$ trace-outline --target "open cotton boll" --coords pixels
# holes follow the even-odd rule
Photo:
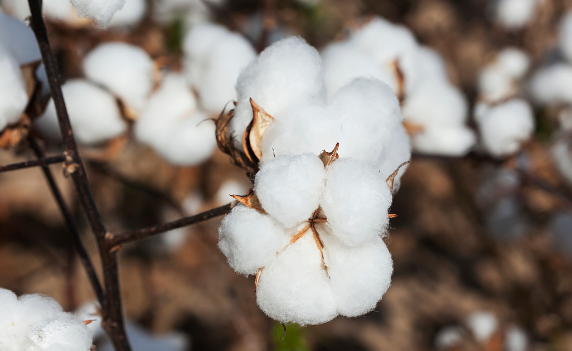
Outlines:
[[[36,39],[31,29],[23,22],[5,13],[0,8],[0,46],[3,46],[6,50],[10,51],[14,58],[21,66],[41,59],[41,55],[39,49]]]
[[[503,71],[513,79],[519,79],[523,77],[527,72],[530,66],[530,59],[527,53],[519,49],[512,47],[507,47],[500,51],[497,57],[496,62],[497,65],[502,68]]]
[[[540,0],[494,0],[496,1],[491,1],[494,7],[494,17],[496,22],[508,29],[513,30],[517,30],[523,27],[530,22],[536,12],[536,8]]]
[[[535,73],[530,82],[529,89],[532,96],[536,103],[541,104],[565,103],[569,104],[572,103],[572,89],[569,87],[572,86],[572,66],[563,63],[559,63],[541,69]]]
[[[230,124],[230,129],[235,137],[236,146],[241,148],[241,136],[253,117],[252,108],[249,100],[251,98],[268,113],[276,119],[280,118],[280,114],[293,105],[310,100],[323,100],[325,96],[321,59],[317,51],[302,39],[297,37],[292,37],[277,42],[266,49],[242,71],[237,80],[236,87],[238,101],[235,111],[235,115]]]
[[[221,185],[216,193],[215,197],[216,203],[219,207],[232,201],[233,199],[230,195],[242,195],[247,194],[249,188],[243,183],[232,179],[226,181]],[[198,213],[198,211],[194,211],[190,214]]]
[[[332,234],[349,246],[355,246],[371,240],[377,236],[384,235],[388,224],[387,214],[392,201],[392,196],[386,182],[374,168],[363,162],[353,159],[340,159],[330,165],[326,175],[326,185],[321,203],[322,208],[332,230]]]
[[[479,91],[484,100],[490,102],[500,101],[514,95],[518,88],[517,81],[521,79],[526,73],[530,65],[530,59],[526,53],[516,48],[508,47],[499,52],[494,62],[486,66],[479,74]]]
[[[474,133],[470,128],[463,126],[431,125],[431,124],[424,127],[423,131],[419,132],[413,137],[412,142],[414,149],[422,153],[429,154],[451,156],[463,156],[469,152],[476,142],[476,137]]]
[[[443,82],[448,82],[448,75],[446,65],[443,59],[439,53],[433,49],[429,47],[425,46],[420,46],[417,52],[418,65],[419,75],[419,81]]]
[[[117,11],[110,21],[108,27],[113,28],[126,27],[133,26],[140,22],[143,18],[147,9],[147,0],[125,0],[125,4],[121,10]]]
[[[144,329],[140,326],[128,320],[126,322],[126,333],[130,344],[133,350],[140,351],[185,351],[189,349],[191,342],[186,335],[179,333],[174,333],[154,334]],[[114,351],[115,349],[109,339],[107,339],[96,349],[99,351]]]
[[[356,317],[372,311],[390,286],[393,267],[391,256],[384,242],[379,236],[371,241],[357,247],[348,247],[329,234],[320,236],[324,242],[324,258],[330,280],[331,291],[339,314],[348,317]],[[322,233],[324,231],[317,229]]]
[[[378,160],[377,165],[381,176],[386,179],[405,162],[411,159],[411,145],[409,136],[403,127],[395,130],[393,136],[393,143],[389,145],[388,153]],[[394,179],[393,188],[393,194],[397,193],[400,187],[402,177],[409,165],[404,165],[400,170]]]
[[[492,155],[496,157],[502,157],[514,153],[520,148],[521,144],[531,137],[534,131],[535,123],[533,113],[531,107],[525,100],[519,99],[511,99],[509,101],[489,107],[475,115],[480,132],[484,148]]]
[[[94,300],[94,301],[83,303],[75,312],[76,316],[83,321],[91,321],[91,323],[87,324],[87,328],[95,340],[102,336],[106,334],[101,324],[103,319],[99,313],[101,309],[98,302]]]
[[[463,332],[461,327],[455,326],[451,326],[443,329],[439,331],[435,338],[435,348],[440,351],[444,351],[449,349],[457,345],[462,342],[463,338]]]
[[[291,155],[279,156],[263,164],[256,176],[254,186],[254,190],[266,212],[286,227],[290,228],[309,219],[318,207],[324,186],[325,171],[323,163],[315,154],[306,153],[301,155]]]
[[[99,0],[95,1],[91,0],[70,0],[80,17],[92,18],[99,26],[104,27],[107,25],[115,13],[124,7],[126,0]]]
[[[198,164],[206,160],[212,153],[216,147],[215,128],[212,122],[208,121],[208,117],[197,110],[197,102],[189,88],[183,75],[179,74],[170,74],[165,77],[161,86],[152,96],[135,123],[135,136],[141,142],[150,146],[165,159],[173,164],[190,165]]]
[[[127,129],[126,123],[122,118],[117,102],[114,97],[106,91],[95,85],[85,80],[79,79],[67,81],[62,87],[62,90],[68,113],[75,136],[79,143],[89,146],[108,141],[124,133]],[[59,130],[57,122],[57,116],[54,101],[50,100],[44,113],[39,119],[35,121],[35,125],[42,134],[54,140],[59,140]]]
[[[356,48],[353,44],[345,42],[329,44],[322,53],[324,69],[324,78],[329,98],[343,86],[355,79],[361,77],[377,79],[382,81],[392,87],[393,91],[397,89],[397,80],[394,73],[388,69],[385,69],[376,62],[374,58]]]
[[[70,314],[63,313],[54,318],[46,320],[35,327],[28,335],[28,344],[27,351],[90,351],[92,344],[92,336],[84,322]]]
[[[219,247],[228,259],[229,264],[237,273],[247,275],[257,273],[258,269],[267,265],[275,258],[277,252],[281,250],[288,242],[290,238],[285,234],[284,230],[274,219],[255,210],[242,205],[237,205],[223,220],[219,229]]]
[[[524,351],[528,350],[528,338],[525,332],[520,328],[516,326],[511,326],[506,333],[505,346],[505,351]]]
[[[7,126],[18,121],[27,106],[28,98],[24,80],[21,73],[19,64],[7,49],[0,42],[0,75],[3,79],[0,79],[0,133]]]
[[[143,107],[152,88],[154,83],[155,66],[152,60],[146,52],[137,46],[119,42],[103,43],[97,47],[86,56],[83,65],[83,69],[87,78],[106,87],[122,100],[127,106],[137,112]]]
[[[302,325],[324,323],[336,317],[336,307],[329,284],[329,279],[322,265],[321,255],[312,237],[312,233],[309,229],[304,236],[279,254],[277,258],[264,268],[261,274],[256,292],[257,302],[261,310],[271,318],[282,323],[296,323]]]
[[[467,318],[466,323],[467,326],[471,331],[478,342],[482,343],[488,340],[493,334],[497,330],[498,322],[495,316],[490,313],[486,312],[477,312],[472,314]]]

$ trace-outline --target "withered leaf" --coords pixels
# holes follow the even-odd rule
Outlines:
[[[239,195],[231,195],[232,197],[243,204],[248,207],[256,210],[262,213],[266,213],[261,204],[253,189],[250,189],[247,194],[243,196]]]
[[[333,152],[327,152],[324,150],[320,153],[319,157],[323,163],[325,168],[326,168],[334,161],[339,158],[338,150],[339,148],[339,144],[338,142],[332,151]]]
[[[308,224],[294,235],[291,238],[289,245],[293,244],[304,236],[311,226],[312,225]]]
[[[401,168],[406,165],[410,163],[412,161],[407,161],[399,165],[399,166],[387,179],[386,181],[389,188],[392,193],[393,191],[394,180],[398,173]]]
[[[262,156],[261,144],[262,138],[266,130],[273,122],[274,118],[266,112],[252,99],[250,99],[251,106],[253,111],[253,119],[247,127],[244,133],[242,142],[244,150],[247,156],[252,162],[257,163],[261,160]]]
[[[234,146],[233,139],[229,132],[229,124],[234,115],[234,110],[231,110],[227,113],[225,113],[225,108],[220,114],[215,123],[216,127],[216,136],[217,144],[220,150],[230,156],[234,164],[244,169],[251,174],[255,174],[258,170],[258,165],[250,160],[246,155]]]
[[[388,214],[388,218],[390,219],[398,217],[398,215],[396,214]]]
[[[19,121],[12,125],[7,126],[3,131],[0,131],[0,148],[7,149],[14,147],[18,144],[28,135],[31,125],[30,121],[26,114],[23,114]]]

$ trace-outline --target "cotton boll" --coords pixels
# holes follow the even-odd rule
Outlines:
[[[18,121],[27,105],[28,99],[24,80],[21,73],[18,63],[8,50],[0,44],[0,75],[3,79],[0,79],[0,133],[7,126]]]
[[[75,312],[76,316],[83,321],[91,321],[87,324],[87,328],[95,340],[105,335],[105,331],[101,325],[103,319],[99,313],[100,307],[98,301],[92,301],[82,304]]]
[[[500,24],[510,30],[518,30],[528,24],[533,17],[539,0],[498,0],[494,2],[494,12],[495,20]]]
[[[258,269],[267,265],[275,258],[277,252],[286,246],[290,238],[284,233],[284,229],[275,221],[270,217],[255,210],[242,205],[237,205],[223,221],[219,229],[219,247],[227,258],[230,265],[237,273],[247,275],[257,273]]]
[[[336,308],[329,284],[329,279],[322,265],[321,255],[312,236],[312,232],[309,230],[304,236],[279,254],[277,258],[264,268],[260,276],[256,293],[257,302],[261,310],[271,318],[282,323],[296,323],[301,325],[325,323],[336,316]]]
[[[100,0],[96,1],[88,0],[70,0],[80,17],[85,17],[93,19],[99,26],[104,27],[109,23],[115,13],[124,7],[126,0]]]
[[[140,48],[129,44],[117,42],[103,43],[97,47],[86,56],[83,65],[83,69],[87,78],[108,88],[116,95],[130,108],[137,112],[143,107],[152,88],[154,83],[153,78],[155,71],[155,66],[152,60],[146,52]]]
[[[518,86],[517,81],[523,77],[528,70],[530,63],[530,59],[526,53],[518,49],[509,47],[502,50],[497,56],[496,60],[484,68],[479,75],[479,91],[484,100],[490,102],[500,101],[514,95],[517,91]]]
[[[80,320],[70,314],[63,313],[53,318],[46,320],[35,327],[28,335],[28,344],[27,351],[90,351],[92,344],[92,336],[84,323]]]
[[[275,219],[286,227],[290,228],[309,219],[318,207],[320,198],[323,193],[325,173],[323,162],[314,154],[307,153],[300,155],[280,156],[263,164],[256,176],[254,186],[254,190],[266,212]]]
[[[242,183],[232,179],[224,182],[219,188],[215,196],[216,204],[220,206],[229,203],[234,199],[230,195],[244,195],[248,193],[249,188]],[[190,212],[193,213],[198,213],[196,212]]]
[[[512,47],[507,47],[502,50],[498,55],[497,60],[497,65],[502,68],[504,72],[512,78],[517,79],[521,78],[525,75],[528,70],[530,66],[530,59],[527,53],[519,49]]]
[[[457,326],[451,326],[443,329],[439,331],[435,339],[435,348],[438,350],[447,350],[461,343],[463,339],[463,333],[461,328]]]
[[[147,9],[147,4],[146,0],[126,0],[123,8],[113,15],[113,16],[109,23],[109,28],[113,28],[126,27],[133,26],[140,22],[143,18]]]
[[[68,81],[62,86],[62,90],[68,113],[75,136],[79,143],[89,146],[108,141],[120,135],[126,131],[127,127],[125,122],[122,118],[115,98],[106,91],[91,83],[85,80],[77,79]],[[50,100],[45,112],[39,119],[35,121],[35,125],[41,133],[55,140],[59,139],[59,133],[56,110],[53,100]]]
[[[392,135],[393,141],[389,146],[387,154],[380,158],[377,163],[377,167],[382,178],[386,179],[405,162],[411,158],[411,150],[410,139],[404,128],[399,128],[394,130],[394,134]],[[393,188],[393,194],[397,193],[400,187],[401,182],[401,178],[409,166],[407,165],[401,167],[400,171],[397,174],[394,179]]]
[[[141,142],[150,146],[164,158],[173,164],[192,165],[198,164],[206,160],[212,153],[216,147],[215,130],[213,123],[209,121],[207,116],[197,111],[197,102],[187,85],[184,76],[177,74],[171,74],[166,76],[161,87],[149,100],[135,124],[135,136]]]
[[[126,333],[133,350],[142,351],[184,351],[189,349],[190,341],[187,336],[179,333],[153,334],[145,330],[140,326],[128,320],[126,322]],[[96,349],[98,350],[105,351],[113,351],[115,350],[112,343],[108,340]]]
[[[306,43],[302,38],[292,37],[278,42],[264,50],[255,61],[251,62],[241,73],[236,84],[238,103],[235,110],[235,115],[231,122],[230,128],[234,136],[238,136],[235,141],[237,147],[242,147],[240,142],[242,134],[253,117],[250,101],[250,97],[268,113],[276,119],[288,108],[298,103],[311,100],[322,100],[326,97],[320,56],[317,51]]]
[[[526,351],[528,348],[528,339],[526,333],[520,328],[515,326],[511,326],[506,333],[505,346],[505,351]]]
[[[569,86],[572,86],[572,66],[562,63],[543,68],[536,72],[532,78],[529,86],[530,92],[536,103],[541,104],[567,103],[568,104],[572,103],[572,91]]]
[[[23,65],[42,59],[39,49],[36,39],[31,29],[23,22],[11,16],[4,13],[0,10],[0,46],[11,53],[18,64]]]
[[[476,120],[478,124],[481,135],[484,148],[492,155],[496,157],[501,157],[517,152],[522,143],[529,139],[534,131],[535,124],[532,109],[526,101],[519,99],[512,99],[507,102],[492,106],[483,113],[476,115]]]
[[[497,330],[498,322],[495,316],[490,313],[486,312],[478,312],[470,315],[466,320],[466,324],[473,334],[475,338],[478,342],[482,343],[488,340],[493,334]]]
[[[339,314],[349,317],[355,317],[369,312],[375,308],[378,302],[390,286],[393,267],[391,256],[384,242],[380,237],[376,237],[372,241],[356,247],[348,247],[330,234],[322,234],[326,231],[321,226],[317,228],[324,243],[324,258],[328,274],[333,297]]]
[[[463,126],[466,121],[468,112],[468,104],[465,97],[459,89],[446,82],[427,82],[418,85],[405,101],[402,110],[405,120],[424,126],[427,125],[452,126]]]
[[[388,222],[387,216],[392,197],[386,182],[374,168],[363,162],[353,159],[339,159],[330,165],[326,174],[326,185],[321,203],[322,208],[334,235],[347,245],[356,246],[371,240],[380,235],[384,235]]]
[[[0,4],[3,10],[7,13],[22,21],[23,21],[31,15],[28,2],[19,0],[3,0]]]
[[[397,79],[392,71],[381,66],[371,57],[365,53],[360,51],[353,45],[346,42],[331,44],[322,52],[322,56],[324,68],[324,78],[329,98],[343,86],[355,79],[360,77],[378,79],[391,86],[393,90],[397,90]]]
[[[465,156],[475,144],[476,140],[475,134],[472,130],[465,126],[428,125],[420,132],[414,136],[412,142],[415,149],[420,152],[426,154],[430,154],[450,156]]]
[[[419,74],[419,81],[441,82],[443,83],[448,82],[448,77],[446,65],[443,59],[439,53],[433,49],[429,47],[425,46],[420,46],[417,53],[418,64]]]

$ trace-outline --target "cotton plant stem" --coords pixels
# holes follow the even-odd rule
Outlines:
[[[55,155],[57,156],[42,157],[35,160],[25,161],[23,162],[0,166],[0,173],[5,172],[41,166],[43,167],[48,165],[57,163],[61,163],[65,161],[65,155]]]
[[[105,297],[102,305],[103,317],[102,325],[110,336],[116,351],[130,351],[131,349],[125,333],[117,265],[117,253],[110,251],[106,244],[106,236],[107,232],[93,198],[84,167],[77,148],[62,92],[58,71],[54,57],[51,51],[46,29],[42,16],[41,0],[28,0],[31,12],[30,24],[38,43],[48,78],[51,95],[55,105],[60,129],[70,174],[75,186],[80,203],[86,213],[90,226],[96,237],[100,254],[104,277]]]
[[[63,216],[71,236],[73,246],[79,257],[84,267],[96,296],[100,304],[103,304],[105,297],[103,290],[92,263],[86,250],[81,240],[79,232],[75,224],[70,211],[64,200],[61,192],[55,180],[51,171],[46,164],[41,167],[51,192]],[[28,144],[36,156],[40,159],[44,158],[44,152],[42,148],[32,137],[28,137]]]

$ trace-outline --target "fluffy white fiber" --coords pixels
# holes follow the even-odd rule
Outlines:
[[[152,95],[135,124],[135,136],[141,142],[150,146],[165,159],[173,164],[190,165],[199,164],[208,158],[216,147],[215,132],[214,124],[208,120],[208,116],[197,110],[197,102],[186,82],[185,77],[180,74],[168,74],[164,79],[160,88]]]
[[[488,102],[496,102],[514,96],[517,92],[519,79],[522,79],[527,72],[530,65],[530,59],[526,53],[518,49],[509,47],[502,50],[493,62],[485,67],[480,73],[479,78],[479,91],[482,98]]]
[[[568,61],[572,61],[572,12],[568,12],[561,20],[559,30],[559,45],[560,49]]]
[[[528,350],[529,343],[528,338],[525,332],[520,328],[515,326],[511,326],[506,333],[505,346],[505,351],[524,351]]]
[[[126,322],[126,333],[133,350],[140,351],[184,351],[189,349],[190,341],[186,335],[175,333],[153,334],[145,330],[140,326],[128,320]],[[108,339],[96,350],[100,351],[113,351],[115,350],[112,344]]]
[[[466,323],[467,327],[469,328],[478,342],[482,343],[488,340],[498,328],[498,322],[495,316],[490,313],[486,312],[477,312],[472,314],[467,318]]]
[[[197,89],[202,107],[211,113],[218,114],[229,101],[236,100],[236,94],[234,86],[241,71],[255,58],[256,54],[249,42],[239,34],[230,32],[222,26],[211,24],[201,24],[193,27],[187,34],[183,44],[185,55],[185,70],[190,83]]]
[[[124,7],[126,0],[70,0],[80,17],[85,17],[93,19],[99,26],[104,27],[108,24],[115,13]]]
[[[435,349],[442,351],[447,350],[457,345],[462,342],[463,338],[463,331],[461,327],[457,326],[449,326],[439,331],[435,338]]]
[[[142,20],[144,16],[147,9],[147,0],[125,0],[125,4],[122,9],[117,12],[112,18],[109,23],[109,28],[113,28],[134,26]]]
[[[475,111],[475,118],[480,131],[483,145],[487,152],[496,157],[501,157],[512,154],[519,150],[521,144],[530,138],[534,131],[535,123],[533,113],[531,107],[525,100],[519,99],[513,99],[496,105],[487,105],[483,103],[477,105]]]
[[[557,63],[541,69],[536,72],[531,79],[529,86],[530,93],[536,103],[544,105],[546,104],[563,103],[568,104],[572,103],[572,91],[569,86],[572,86],[572,66],[564,63]]]
[[[26,64],[41,59],[39,48],[32,30],[23,22],[5,13],[0,8],[0,46],[9,51],[16,61],[21,65]]]
[[[0,288],[0,335],[0,350],[5,351],[89,351],[92,344],[92,336],[83,321],[72,315],[64,312],[59,304],[51,298],[40,295],[24,295],[19,298],[9,290]]]
[[[83,69],[87,78],[107,88],[111,91],[125,103],[127,107],[137,112],[143,107],[152,88],[154,83],[153,78],[156,69],[152,60],[146,52],[140,48],[129,44],[117,42],[103,43],[97,47],[86,56],[83,63]]]
[[[492,0],[494,16],[497,23],[510,30],[516,30],[520,29],[530,22],[534,15],[539,4],[543,0]]]
[[[9,51],[0,43],[0,75],[3,79],[0,79],[0,131],[4,130],[5,127],[19,120],[28,102],[28,98],[24,81],[21,73],[19,64]]]
[[[122,118],[117,102],[114,97],[104,90],[88,81],[80,79],[67,81],[62,87],[62,90],[66,104],[68,113],[75,136],[79,143],[89,146],[108,141],[120,135],[126,131],[127,127],[126,123]],[[35,125],[42,134],[55,141],[59,140],[60,136],[54,101],[50,100],[45,112],[39,119],[35,121]]]

